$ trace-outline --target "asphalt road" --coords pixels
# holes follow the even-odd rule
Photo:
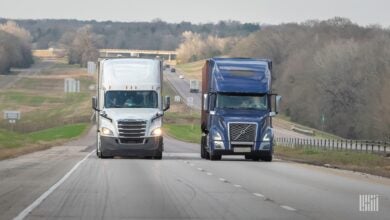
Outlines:
[[[168,70],[164,71],[164,78],[177,92],[183,99],[184,103],[189,104],[193,108],[200,111],[201,109],[201,93],[191,93],[190,90],[190,79],[185,79],[187,78],[181,79],[179,77],[180,73],[176,72],[173,73]],[[187,103],[187,98],[192,98],[193,102],[191,103]]]
[[[8,160],[0,161],[0,219],[48,219],[300,219],[390,219],[390,180],[368,175],[277,160],[271,163],[246,161],[241,157],[224,157],[222,161],[211,161],[199,159],[199,145],[185,143],[165,137],[165,150],[163,160],[152,160],[131,158],[98,159],[93,151],[94,138],[93,128],[88,135],[80,140],[71,142],[66,145]],[[379,212],[359,212],[359,194],[379,194]]]

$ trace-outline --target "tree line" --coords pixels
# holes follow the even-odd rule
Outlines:
[[[275,67],[273,72],[274,90],[283,96],[283,113],[290,117],[294,121],[339,135],[346,138],[361,139],[390,139],[390,30],[375,25],[364,27],[359,26],[344,18],[334,18],[323,21],[309,21],[299,24],[294,23],[263,27],[261,31],[249,35],[238,42],[229,53],[232,56],[264,57],[272,59]]]
[[[33,63],[33,59],[31,49],[31,36],[29,32],[22,28],[14,22],[11,21],[0,25],[0,74],[4,74],[9,72],[12,67],[22,68],[29,67]]]

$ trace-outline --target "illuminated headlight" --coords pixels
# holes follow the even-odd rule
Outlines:
[[[161,136],[162,135],[162,131],[161,128],[157,128],[152,131],[152,136]]]
[[[269,142],[271,139],[271,133],[272,135],[271,131],[267,131],[263,138],[263,141]]]
[[[222,138],[219,132],[215,131],[213,134],[213,140],[217,141],[221,141],[222,139]]]
[[[103,127],[101,128],[101,132],[103,135],[112,136],[113,135],[113,131],[107,128]]]

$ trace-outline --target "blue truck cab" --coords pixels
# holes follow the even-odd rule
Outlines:
[[[239,58],[213,58],[206,61],[202,71],[202,100],[201,123],[202,138],[201,139],[201,157],[205,159],[216,160],[220,160],[223,155],[245,155],[245,159],[272,161],[273,151],[273,140],[272,117],[277,114],[279,102],[281,97],[272,93],[271,82],[272,61],[267,59]]]

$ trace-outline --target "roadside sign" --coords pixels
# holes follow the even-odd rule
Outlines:
[[[96,71],[96,63],[91,61],[90,60],[87,64],[87,70],[89,74],[94,74]]]
[[[4,111],[4,119],[9,120],[18,120],[20,119],[21,115],[20,111]]]
[[[64,81],[64,92],[67,93],[76,93],[80,92],[80,81],[78,80],[76,80],[72,78],[66,78]]]
[[[181,97],[179,96],[175,96],[174,99],[174,101],[178,103],[181,102]]]

